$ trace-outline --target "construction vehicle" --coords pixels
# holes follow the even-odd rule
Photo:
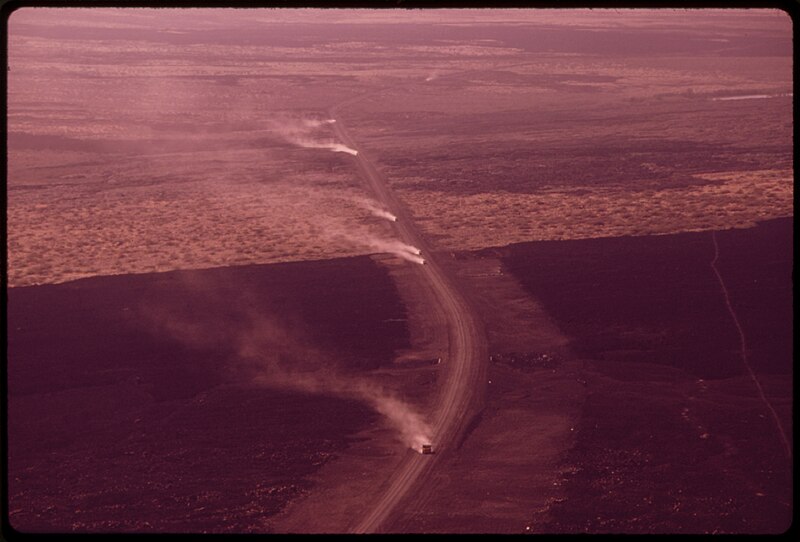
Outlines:
[[[432,444],[422,444],[421,449],[421,453],[424,454],[431,454],[435,453],[433,451]]]

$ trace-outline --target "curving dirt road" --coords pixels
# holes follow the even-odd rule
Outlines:
[[[424,479],[464,431],[473,417],[482,409],[486,383],[487,349],[484,331],[480,320],[465,298],[459,291],[453,278],[439,263],[412,222],[409,214],[392,194],[385,180],[372,164],[367,153],[359,148],[348,132],[341,118],[337,117],[338,106],[329,110],[330,116],[338,121],[331,126],[343,144],[359,151],[353,158],[377,200],[399,218],[395,225],[401,241],[419,247],[427,264],[417,266],[421,279],[430,282],[434,293],[431,302],[440,304],[447,315],[449,342],[448,356],[442,362],[439,386],[440,392],[435,402],[432,423],[435,455],[422,455],[409,449],[399,467],[391,476],[387,490],[367,515],[351,529],[357,533],[378,532],[389,524],[395,510],[415,490],[424,490]]]

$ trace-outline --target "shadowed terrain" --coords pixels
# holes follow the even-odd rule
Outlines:
[[[562,481],[567,489],[565,499],[553,505],[550,522],[538,527],[539,532],[781,533],[789,527],[792,515],[791,466],[767,407],[761,402],[738,353],[739,338],[710,265],[714,252],[710,233],[688,233],[679,235],[520,244],[503,249],[505,265],[545,306],[559,327],[572,337],[571,346],[588,360],[583,378],[587,387],[574,445],[564,458]],[[764,221],[755,228],[717,232],[720,248],[719,266],[747,340],[749,360],[786,433],[792,434],[792,255],[793,219]]]
[[[405,311],[386,272],[368,258],[84,279],[57,285],[9,289],[9,483],[11,525],[25,531],[188,531],[238,532],[263,531],[265,522],[290,500],[313,489],[308,476],[355,441],[357,432],[380,419],[368,406],[352,400],[255,385],[251,368],[242,365],[233,330],[245,328],[256,316],[282,315],[279,322],[293,324],[286,337],[302,337],[309,347],[325,348],[326,358],[315,363],[335,364],[341,372],[362,372],[391,364],[395,350],[408,346]],[[262,340],[264,358],[276,352],[299,371],[318,368],[302,357],[305,352],[287,348],[283,334]]]

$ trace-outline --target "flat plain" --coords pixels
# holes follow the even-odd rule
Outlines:
[[[527,533],[778,533],[788,528],[792,512],[791,465],[754,377],[791,438],[793,202],[791,21],[786,14],[771,10],[586,12],[579,10],[425,10],[396,17],[369,10],[90,10],[22,9],[9,18],[8,95],[8,228],[9,522],[19,530],[37,532],[346,532],[365,514],[408,449],[390,421],[350,388],[367,382],[430,417],[448,351],[447,322],[411,263],[359,239],[393,239],[393,224],[372,213],[364,180],[347,152],[332,152],[331,108],[381,175],[483,322],[490,354],[483,410],[382,530],[392,532]],[[740,339],[731,312],[741,321],[754,379],[740,359]],[[711,267],[716,242],[731,309]]]
[[[274,123],[283,119],[324,118],[329,107],[345,101],[340,111],[427,235],[441,249],[472,249],[523,241],[652,234],[739,227],[792,213],[791,108],[791,46],[773,30],[789,23],[780,13],[709,14],[690,25],[680,14],[640,16],[642,26],[615,38],[613,14],[588,27],[539,23],[534,9],[529,23],[437,24],[355,22],[326,25],[318,21],[270,22],[268,14],[252,19],[232,12],[222,17],[144,11],[136,16],[101,10],[63,15],[34,10],[17,12],[9,21],[9,286],[49,282],[84,276],[355,255],[366,250],[321,237],[326,219],[366,222],[370,214],[350,201],[363,190],[345,155],[298,147],[282,138]],[[750,95],[772,96],[764,99],[719,99]]]

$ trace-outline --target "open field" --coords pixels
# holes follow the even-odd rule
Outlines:
[[[539,58],[536,64],[451,75],[446,81],[406,85],[400,91],[388,90],[351,110],[360,131],[379,158],[379,166],[412,210],[415,219],[440,249],[479,248],[529,240],[571,239],[681,232],[752,226],[757,220],[792,215],[791,97],[721,101],[714,98],[730,93],[749,94],[751,88],[769,88],[763,92],[775,95],[791,91],[790,72],[782,59],[744,58],[735,64],[708,58],[705,63],[688,61],[681,72],[674,69],[678,59],[656,57],[647,71],[616,62],[593,61],[590,67],[564,58]],[[762,80],[765,64],[772,67],[772,78],[784,82],[765,87]],[[708,79],[712,63],[717,71],[729,67],[719,78]],[[559,73],[560,80],[540,74]]]
[[[576,429],[576,442],[562,463],[566,495],[552,506],[550,521],[536,528],[540,532],[781,533],[789,527],[792,515],[791,460],[787,458],[770,414],[739,357],[737,332],[710,266],[714,251],[709,234],[688,233],[654,238],[628,238],[522,244],[504,249],[503,263],[543,305],[563,332],[572,337],[571,347],[585,359],[586,397]],[[719,231],[720,269],[747,340],[748,358],[785,431],[792,435],[792,253],[793,219],[770,221],[751,229]]]
[[[793,504],[791,469],[768,412],[738,358],[738,338],[717,284],[706,288],[703,282],[715,280],[709,265],[713,252],[708,233],[570,241],[536,242],[458,254],[457,267],[487,325],[492,356],[486,409],[452,458],[433,474],[417,502],[411,503],[395,524],[397,532],[597,533],[780,533],[789,527]],[[750,356],[768,398],[789,434],[792,428],[791,220],[776,220],[749,229],[719,231],[721,267],[748,340]],[[673,272],[669,281],[656,271],[667,263]],[[618,308],[610,319],[607,306]]]
[[[397,263],[352,259],[90,279],[58,285],[11,289],[9,316],[16,326],[10,345],[12,520],[16,526],[64,530],[263,532],[337,531],[359,514],[365,499],[375,498],[383,475],[401,457],[395,436],[378,415],[357,401],[254,387],[226,335],[237,319],[251,318],[254,308],[292,327],[308,347],[336,353],[342,371],[370,376],[424,405],[436,378],[436,365],[413,362],[442,352],[421,329],[436,329],[435,311],[404,312],[389,272],[401,287],[409,284]],[[486,408],[475,425],[392,528],[401,532],[778,532],[785,524],[791,501],[788,472],[768,420],[736,360],[736,340],[716,288],[699,287],[708,273],[708,245],[692,234],[657,237],[647,244],[633,238],[537,243],[460,254],[453,263],[486,324],[493,358]],[[791,320],[782,317],[790,287],[791,220],[719,233],[725,275],[744,325],[768,395],[790,429]],[[619,262],[622,255],[637,262],[632,272],[642,281],[666,259],[697,270],[653,289],[638,289]],[[602,330],[592,313],[610,304],[621,308]],[[223,329],[202,341],[187,344],[187,330]],[[693,316],[663,306],[690,296]],[[708,322],[703,334],[686,333],[689,322]],[[149,497],[133,506],[125,500],[138,492]],[[226,451],[203,455],[208,446]],[[659,348],[646,348],[657,334]],[[205,472],[202,485],[191,473]],[[338,314],[320,314],[320,306]]]
[[[8,259],[9,519],[12,526],[30,532],[338,533],[355,531],[465,533],[778,533],[788,528],[793,506],[791,470],[769,407],[791,440],[793,204],[791,19],[767,10],[609,12],[505,10],[393,12],[346,10],[22,10],[10,18],[8,70]],[[711,263],[718,243],[718,262],[744,346]],[[744,350],[764,393],[762,401],[740,358]],[[435,444],[434,456],[416,454],[420,437]]]
[[[303,373],[325,371],[328,382],[392,365],[396,350],[409,348],[405,312],[385,268],[363,258],[85,279],[64,284],[11,289],[9,293],[9,384],[10,396],[9,488],[11,524],[24,531],[261,532],[269,519],[290,500],[314,488],[308,476],[353,443],[359,432],[376,425],[396,447],[395,435],[369,406],[349,396],[310,393],[303,385],[264,386],[256,384],[253,377],[282,366],[283,372],[301,382]],[[245,348],[251,343],[263,345],[255,355]]]
[[[635,237],[513,245],[502,250],[504,265],[544,307],[573,340],[571,346],[582,356],[607,360],[666,364],[680,368],[701,378],[722,378],[741,374],[742,368],[738,359],[738,336],[710,263],[714,256],[714,246],[709,232],[663,236]],[[731,293],[733,309],[745,313],[739,318],[746,333],[750,361],[759,373],[792,374],[792,219],[779,219],[763,223],[752,229],[719,231],[720,270]]]
[[[364,195],[346,154],[299,148],[286,140],[279,125],[288,119],[321,119],[329,106],[368,93],[342,109],[358,140],[364,143],[430,240],[445,250],[475,249],[515,242],[721,229],[792,214],[791,108],[791,59],[788,39],[773,31],[785,23],[776,15],[697,16],[689,26],[680,16],[640,15],[621,41],[603,32],[618,24],[615,18],[574,19],[574,26],[553,26],[549,14],[508,26],[508,16],[491,17],[481,25],[397,25],[389,32],[379,18],[335,27],[259,17],[184,15],[179,11],[141,12],[132,17],[111,9],[83,15],[21,10],[10,19],[8,237],[10,286],[54,282],[87,276],[367,254],[367,248],[321,237],[327,219],[371,227],[368,213],[348,203],[353,195]],[[777,97],[726,101],[720,97],[760,94]],[[328,127],[312,133],[330,139]],[[474,21],[466,11],[456,20]],[[180,22],[174,33],[161,29]]]

